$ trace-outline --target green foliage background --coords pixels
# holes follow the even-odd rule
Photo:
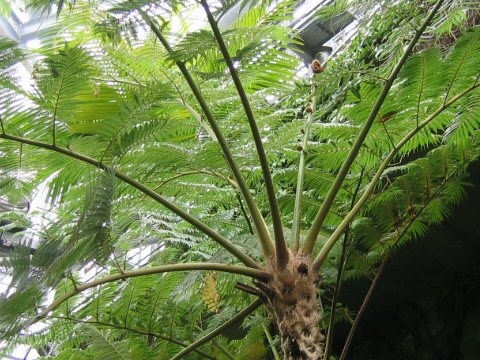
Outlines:
[[[241,276],[217,272],[213,286],[207,274],[199,271],[151,275],[107,283],[70,298],[43,320],[43,330],[28,329],[31,319],[51,301],[47,294],[61,295],[85,281],[85,268],[99,270],[95,277],[164,264],[191,262],[238,263],[236,259],[201,232],[115,176],[116,170],[152,189],[227,238],[254,260],[263,261],[262,249],[252,230],[250,217],[210,126],[174,62],[185,63],[201,90],[231,148],[240,169],[269,227],[271,222],[264,181],[243,109],[210,29],[190,21],[192,6],[178,0],[153,3],[146,1],[56,1],[57,22],[39,33],[42,46],[37,50],[22,49],[10,40],[0,40],[0,107],[2,132],[80,153],[108,167],[106,171],[64,154],[0,137],[0,196],[13,205],[45,186],[48,211],[28,215],[15,210],[0,213],[3,229],[18,227],[43,240],[33,255],[21,246],[0,264],[3,272],[12,276],[12,292],[0,298],[0,332],[6,354],[17,344],[30,344],[39,349],[51,349],[51,359],[170,359],[184,347],[230,319],[250,302],[252,297],[234,288],[237,282],[246,282]],[[476,26],[477,5],[470,1],[445,1],[438,15],[424,33],[395,81],[323,224],[314,253],[318,251],[368,186],[389,152],[395,153],[368,200],[351,225],[348,237],[334,247],[322,269],[321,291],[325,299],[333,298],[341,253],[347,254],[343,267],[343,280],[370,277],[397,247],[425,235],[430,225],[440,223],[464,195],[466,168],[479,155],[480,97],[480,32]],[[301,62],[293,50],[301,41],[297,33],[281,22],[290,18],[297,1],[291,0],[272,8],[270,1],[253,1],[244,13],[222,33],[247,92],[266,150],[288,240],[292,226],[300,151],[306,151],[301,226],[303,238],[395,64],[433,3],[426,1],[385,2],[380,15],[367,13],[365,2],[338,2],[317,15],[324,16],[346,8],[363,15],[359,30],[347,48],[327,62],[325,72],[307,79],[296,76]],[[191,353],[188,359],[253,359],[272,358],[278,338],[269,343],[265,334],[270,318],[260,309],[236,328],[200,348],[203,354]],[[168,54],[143,21],[139,9],[149,14],[174,46]],[[20,61],[34,62],[31,87],[22,87],[13,69]],[[238,2],[222,0],[215,14],[220,17]],[[322,324],[326,333],[332,306],[325,301]],[[313,115],[308,121],[305,109],[313,96],[317,100]],[[339,304],[337,321],[355,316]],[[307,148],[299,150],[307,125],[311,130]],[[50,1],[32,1],[34,7],[52,10]],[[139,262],[134,249],[146,249],[152,253]]]

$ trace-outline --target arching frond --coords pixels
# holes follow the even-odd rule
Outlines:
[[[50,356],[62,359],[175,359],[184,355],[192,359],[266,359],[279,338],[289,346],[282,334],[264,335],[268,318],[262,311],[243,320],[261,304],[251,298],[258,294],[272,310],[271,282],[264,280],[283,271],[275,249],[272,234],[295,232],[306,256],[287,280],[296,284],[324,263],[320,285],[312,280],[311,289],[321,288],[328,296],[341,281],[342,265],[334,265],[340,257],[345,265],[344,279],[367,277],[399,246],[426,235],[432,225],[442,222],[464,195],[466,168],[479,156],[480,32],[473,24],[471,2],[446,0],[414,6],[409,2],[337,2],[325,12],[348,9],[358,16],[359,33],[323,65],[323,73],[300,79],[299,32],[288,26],[298,1],[203,1],[203,9],[194,1],[67,1],[35,0],[32,7],[57,12],[57,21],[37,33],[40,49],[19,49],[16,43],[0,38],[0,231],[14,232],[15,249],[0,265],[10,284],[0,299],[0,339],[16,344],[28,344],[50,351]],[[26,58],[34,65],[28,86],[18,78],[17,69]],[[326,312],[349,318],[348,308],[327,305]],[[285,261],[298,261],[293,236],[292,240]],[[243,323],[233,330],[224,329],[240,312]],[[24,243],[40,241],[34,251],[16,243]],[[35,193],[35,212],[26,209]],[[41,322],[44,328],[35,332],[31,322]],[[335,241],[345,235],[344,249]],[[291,285],[278,287],[288,294]]]

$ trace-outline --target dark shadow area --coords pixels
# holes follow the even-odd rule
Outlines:
[[[347,359],[356,360],[459,360],[480,360],[480,161],[470,166],[470,177],[466,180],[475,186],[467,188],[467,195],[463,202],[454,208],[450,217],[442,225],[431,229],[426,238],[414,241],[399,250],[386,266],[353,340]],[[344,284],[340,302],[357,311],[371,282],[365,281],[357,281]],[[339,324],[336,330],[334,352],[338,357],[349,329],[348,324]]]

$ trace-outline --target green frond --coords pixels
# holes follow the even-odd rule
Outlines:
[[[454,118],[446,129],[444,135],[444,141],[449,142],[464,142],[464,141],[477,133],[480,126],[480,122],[479,118],[480,112],[480,93],[478,89],[468,95],[462,102],[461,106],[462,110],[454,114]]]
[[[471,30],[462,35],[455,44],[449,53],[446,58],[446,65],[444,68],[443,76],[446,80],[446,86],[445,101],[449,99],[457,93],[466,88],[478,78],[478,60],[480,53],[480,44],[479,46],[480,32],[478,29],[471,29]]]
[[[21,59],[21,54],[17,47],[18,44],[14,41],[10,39],[4,37],[0,37],[0,81],[3,86],[8,85],[8,75],[11,75],[11,67],[17,62]]]
[[[439,35],[445,35],[454,33],[458,29],[464,27],[468,20],[469,14],[469,8],[475,6],[475,2],[470,3],[468,2],[460,2],[452,1],[449,5],[450,9],[444,15],[435,25],[435,33]]]
[[[239,349],[239,359],[243,360],[252,359],[263,359],[267,358],[267,349],[264,343],[264,335],[263,330],[261,326],[251,327],[248,332],[245,340],[245,344]]]
[[[219,59],[221,55],[217,49],[216,51],[215,39],[211,31],[202,29],[198,31],[187,34],[175,47],[168,57],[169,57],[171,61],[187,62],[193,62],[199,58],[210,58],[215,55]]]
[[[438,97],[442,94],[444,80],[443,75],[445,68],[441,58],[441,54],[439,48],[431,48],[414,55],[408,60],[399,76],[399,87],[398,91],[394,91],[391,98],[387,99],[383,113],[394,113],[393,119],[386,120],[388,127],[392,121],[413,121],[416,123],[427,116],[430,111],[440,104]],[[402,104],[401,110],[394,108],[400,104]],[[391,100],[392,104],[388,102]]]
[[[326,19],[328,20],[335,16],[339,15],[349,9],[349,1],[347,0],[337,0],[333,2],[334,3],[323,7],[320,9],[317,15],[319,19]]]
[[[66,0],[35,0],[30,3],[33,8],[47,12],[50,12],[53,7],[56,7],[57,11],[57,16],[60,16],[59,15],[64,8],[68,8],[70,10],[77,4],[76,0],[64,1]]]
[[[477,157],[475,145],[471,142],[464,145],[449,145],[440,147],[428,154],[428,157],[418,159],[408,165],[406,173],[397,177],[388,188],[377,194],[368,202],[365,212],[369,217],[357,220],[353,225],[352,229],[355,239],[369,248],[378,246],[384,251],[392,246],[423,237],[431,225],[437,224],[444,220],[449,215],[451,206],[459,202],[465,194],[463,178],[465,174],[465,165]]]
[[[122,342],[109,339],[106,333],[92,326],[84,325],[79,329],[81,332],[83,337],[86,338],[88,344],[87,351],[95,352],[95,356],[104,359],[134,360],[139,354],[132,353],[137,349],[131,349],[126,342]]]
[[[35,0],[31,6],[49,11],[58,8],[57,21],[36,33],[42,47],[19,51],[16,43],[0,38],[0,231],[14,231],[15,250],[0,262],[1,273],[11,281],[6,293],[0,295],[0,340],[11,341],[3,351],[7,353],[18,343],[51,350],[51,359],[168,359],[227,321],[252,301],[250,296],[234,286],[245,280],[239,275],[198,271],[158,274],[125,279],[94,286],[67,299],[41,320],[46,327],[38,332],[28,325],[50,304],[52,293],[58,300],[86,282],[148,267],[189,262],[236,264],[239,260],[209,237],[214,231],[262,266],[266,263],[253,223],[261,217],[244,203],[250,193],[269,230],[272,222],[263,176],[242,104],[211,30],[199,20],[199,4],[182,1],[131,1]],[[325,64],[324,73],[299,79],[298,32],[286,26],[299,1],[267,1],[225,0],[209,1],[252,108],[266,153],[287,236],[292,226],[297,191],[302,193],[300,237],[309,229],[386,84],[393,84],[322,222],[315,252],[334,235],[349,229],[349,250],[343,280],[372,277],[379,263],[397,247],[425,236],[431,227],[447,218],[464,196],[467,166],[478,157],[480,118],[478,71],[480,54],[479,29],[471,26],[471,3],[447,1],[416,44],[397,77],[387,79],[433,3],[415,6],[408,2],[383,5],[381,14],[369,14],[374,1],[337,1],[319,14],[358,15],[359,32]],[[246,319],[238,329],[227,331],[187,356],[191,359],[267,359],[272,356],[262,328],[268,320],[266,314],[259,313]],[[336,243],[322,270],[321,292],[328,297],[334,290],[342,246]],[[248,187],[240,192],[237,174],[234,180],[211,125],[216,122]],[[24,90],[16,71],[24,59],[34,64],[30,86]],[[174,49],[169,53],[144,21],[146,12]],[[41,206],[33,212],[18,208],[39,193]],[[184,75],[188,71],[206,103],[200,105]],[[306,159],[303,184],[297,184],[300,155]],[[22,246],[31,238],[42,240],[34,251]],[[349,320],[350,312],[342,305],[335,310],[339,317]],[[172,213],[161,198],[182,209]],[[307,107],[314,96],[316,105],[309,116]],[[205,111],[207,106],[215,121],[207,122]],[[363,205],[350,218],[349,213],[359,202]],[[174,62],[185,63],[180,72]],[[310,137],[303,136],[308,122]],[[233,13],[237,20],[227,22]]]
[[[43,64],[38,64],[33,75],[36,80],[40,94],[38,100],[44,110],[51,114],[41,119],[47,123],[50,122],[61,134],[62,126],[67,125],[71,122],[76,110],[81,107],[76,98],[78,95],[93,94],[88,80],[92,72],[88,62],[90,60],[85,51],[78,46],[73,46],[66,44],[64,49],[43,60]],[[52,138],[49,140],[56,142]]]

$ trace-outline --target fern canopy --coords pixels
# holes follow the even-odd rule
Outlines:
[[[275,354],[279,336],[269,334],[269,314],[252,306],[250,313],[211,341],[208,334],[237,315],[254,300],[256,287],[239,272],[189,270],[122,278],[122,274],[156,266],[189,263],[240,265],[263,269],[268,259],[268,248],[282,243],[272,229],[275,217],[261,165],[242,95],[247,99],[266,155],[286,240],[298,220],[301,244],[327,197],[361,130],[386,87],[391,86],[323,221],[312,255],[316,255],[349,215],[350,247],[343,280],[372,276],[380,262],[405,243],[425,236],[431,225],[440,223],[463,197],[468,165],[477,159],[480,149],[480,31],[467,15],[473,10],[471,2],[446,1],[413,45],[397,76],[389,77],[432,5],[420,9],[408,0],[383,5],[384,15],[369,11],[359,2],[338,2],[317,16],[326,16],[347,9],[359,18],[358,32],[342,51],[328,60],[324,73],[301,78],[300,32],[289,27],[297,1],[221,1],[211,8],[243,89],[231,78],[215,32],[206,21],[199,21],[197,4],[187,1],[37,1],[30,6],[57,13],[57,22],[39,31],[40,49],[28,50],[9,40],[0,38],[0,231],[15,232],[16,249],[1,261],[1,272],[10,285],[0,297],[0,343],[6,355],[18,344],[30,344],[53,359],[172,359],[183,349],[188,359],[269,359]],[[328,294],[334,285],[341,245],[334,244],[323,267],[322,294]],[[22,85],[16,69],[28,60],[33,64],[29,86]],[[20,205],[33,199],[42,204],[25,212]],[[97,286],[81,287],[108,277],[116,279]],[[190,351],[190,344],[205,338],[209,340]],[[328,304],[320,325],[327,327]],[[233,12],[239,13],[234,22],[224,20]],[[39,243],[33,252],[24,245]]]

